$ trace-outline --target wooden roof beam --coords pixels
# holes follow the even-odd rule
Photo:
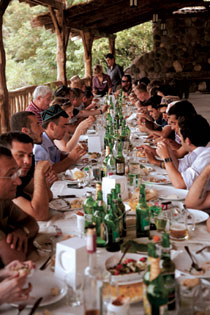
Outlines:
[[[54,9],[60,10],[64,10],[65,9],[67,4],[66,1],[67,0],[19,0],[19,2],[24,2],[30,5],[31,6],[41,5],[47,7],[49,6],[53,8]]]

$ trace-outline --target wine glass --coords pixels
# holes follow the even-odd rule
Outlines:
[[[68,289],[66,297],[66,305],[69,306],[78,306],[82,304],[83,302],[83,291],[84,279],[84,275],[80,273],[77,272],[76,275],[72,272],[68,273],[67,273],[64,279],[64,281]]]

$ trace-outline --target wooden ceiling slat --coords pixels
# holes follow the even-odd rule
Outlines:
[[[204,5],[203,0],[177,0],[179,1],[171,0],[138,0],[138,6],[132,9],[129,4],[130,0],[117,0],[113,1],[107,0],[93,0],[86,3],[72,6],[64,11],[65,21],[66,27],[73,28],[80,30],[87,30],[95,32],[110,34],[117,32],[148,21],[152,19],[152,14],[157,12],[163,16],[166,17],[174,11],[175,11],[186,6],[191,6]],[[49,12],[38,16],[32,21],[32,27],[45,26],[48,30],[51,26],[52,31],[54,28]],[[51,0],[35,0],[38,1],[45,2]],[[24,0],[29,1],[31,0]]]
[[[60,10],[64,10],[66,6],[66,1],[64,0],[19,0],[19,2],[24,2],[30,5],[30,6],[34,6],[39,5],[46,6],[46,7],[50,6],[55,9]]]

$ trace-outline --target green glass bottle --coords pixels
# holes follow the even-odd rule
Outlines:
[[[94,214],[94,219],[96,226],[96,237],[97,235],[96,243],[98,247],[104,247],[106,246],[105,233],[104,222],[104,218],[106,214],[106,209],[105,205],[103,201],[103,198],[102,191],[98,189],[96,201],[96,206]]]
[[[106,227],[108,240],[107,241],[106,247],[107,251],[114,252],[119,251],[120,249],[120,243],[119,228],[117,223],[116,222],[116,217],[113,212],[112,206],[112,198],[111,194],[107,194],[107,214],[105,215],[104,222]]]
[[[162,234],[161,253],[161,260],[160,264],[162,275],[164,280],[164,284],[168,292],[168,310],[171,311],[176,309],[176,292],[175,271],[175,265],[170,256],[170,242],[169,235],[168,233],[164,233]]]
[[[139,203],[137,204],[136,211],[136,236],[139,237],[149,237],[150,233],[149,226],[150,228],[150,223],[149,208],[146,202],[145,189],[145,185],[141,183],[140,188]]]
[[[147,289],[150,282],[150,268],[152,257],[155,258],[157,258],[158,257],[156,253],[156,247],[154,243],[149,243],[148,246],[148,256],[147,265],[147,269],[144,275],[143,280],[143,299],[144,313],[149,315],[151,309],[150,304],[147,297]]]
[[[164,285],[164,281],[160,268],[160,258],[158,257],[153,257],[151,258],[150,277],[150,281],[147,288],[147,297],[150,304],[150,310],[149,314],[154,315],[163,315],[167,314],[168,293]]]
[[[122,152],[122,144],[120,141],[118,144],[118,153],[115,160],[116,168],[116,174],[119,175],[125,175],[125,159]]]
[[[85,214],[85,229],[87,229],[88,225],[94,223],[94,210],[96,207],[96,203],[92,196],[92,194],[91,192],[87,192],[86,194],[86,198],[83,205]]]
[[[126,235],[126,213],[125,206],[122,200],[121,195],[121,187],[119,183],[116,183],[115,188],[117,195],[118,209],[119,207],[122,217],[122,237],[125,237]]]
[[[110,176],[116,174],[116,170],[115,159],[112,152],[112,147],[110,144],[110,155],[109,153],[106,165],[106,169],[107,169],[106,173],[107,175],[105,176]]]
[[[119,228],[120,239],[121,237],[122,239],[123,228],[122,219],[122,215],[121,210],[118,206],[117,195],[116,189],[114,188],[112,188],[111,191],[112,198],[112,202],[111,206],[113,210],[113,213],[116,218],[116,223],[118,224]]]

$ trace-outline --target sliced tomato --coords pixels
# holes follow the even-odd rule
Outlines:
[[[124,260],[123,264],[127,264],[131,262],[136,262],[136,260],[134,259],[128,258]]]
[[[122,264],[118,264],[116,267],[117,270],[120,270],[124,267],[123,266]]]
[[[146,257],[142,257],[138,260],[142,262],[146,262],[147,260],[147,258]]]
[[[121,273],[117,270],[118,269],[114,270],[114,275],[119,275]]]

